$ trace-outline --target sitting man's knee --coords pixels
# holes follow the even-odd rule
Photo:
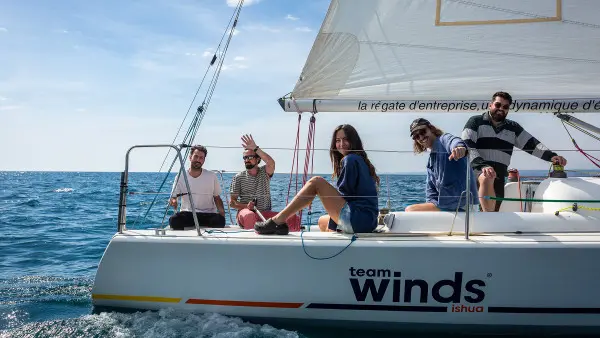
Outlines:
[[[405,212],[413,212],[415,211],[415,207],[414,205],[410,205],[405,208]]]

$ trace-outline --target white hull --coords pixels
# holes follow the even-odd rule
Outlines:
[[[523,213],[474,213],[471,228],[473,233],[468,241],[462,234],[447,235],[454,217],[454,213],[396,213],[392,231],[402,233],[370,234],[361,236],[339,255],[327,260],[314,260],[304,252],[300,232],[285,236],[260,236],[250,232],[214,232],[200,237],[193,231],[168,231],[160,237],[150,230],[129,230],[112,238],[100,263],[92,292],[94,305],[140,309],[158,309],[168,307],[199,312],[213,312],[246,318],[289,319],[307,323],[322,319],[329,324],[343,322],[390,328],[400,324],[419,324],[551,327],[591,328],[600,330],[600,271],[597,267],[600,260],[600,232],[600,221],[594,216],[566,212],[559,215]],[[350,243],[351,236],[331,233],[304,232],[304,249],[313,257],[327,257],[339,252]],[[359,269],[376,271],[380,276],[362,276]],[[462,214],[455,222],[454,230],[463,231]],[[407,283],[416,284],[409,295],[405,293]],[[365,284],[373,284],[372,292],[366,292]]]

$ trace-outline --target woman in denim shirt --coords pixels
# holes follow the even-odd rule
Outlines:
[[[466,170],[471,170],[471,181],[470,185],[471,197],[471,204],[478,205],[477,188],[473,172],[467,157],[468,148],[462,139],[451,134],[443,132],[423,117],[412,121],[410,128],[410,134],[414,142],[413,147],[416,154],[423,153],[427,148],[431,150],[427,166],[426,197],[426,203],[417,204],[408,206],[404,211],[451,211],[464,210],[466,205]]]

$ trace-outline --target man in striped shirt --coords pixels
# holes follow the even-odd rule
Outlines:
[[[543,160],[555,163],[563,166],[567,163],[566,159],[551,151],[516,122],[506,118],[512,101],[510,94],[505,92],[496,92],[493,96],[489,106],[489,110],[481,115],[472,116],[467,122],[461,136],[469,148],[471,164],[478,179],[480,202],[483,211],[499,211],[501,201],[483,199],[482,196],[504,197],[504,187],[513,150],[516,147]]]
[[[242,146],[244,147],[243,158],[246,170],[236,174],[231,183],[230,188],[231,199],[230,206],[238,210],[236,218],[238,224],[245,229],[253,229],[256,222],[260,220],[254,209],[256,207],[266,219],[274,216],[278,213],[272,210],[270,186],[270,181],[274,174],[275,170],[275,162],[272,157],[259,147],[255,142],[252,135],[244,135],[242,138]],[[300,225],[298,216],[295,214],[288,218],[286,222],[289,227],[289,231],[299,231]],[[265,165],[259,166],[260,161],[265,160]]]

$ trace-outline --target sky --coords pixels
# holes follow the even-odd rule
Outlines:
[[[194,110],[202,101],[192,99],[237,3],[233,0],[156,0],[54,1],[36,0],[18,1],[0,0],[0,170],[19,171],[123,171],[126,151],[133,145],[180,143],[191,120],[184,118],[190,103]],[[297,125],[297,114],[283,112],[276,100],[293,89],[328,8],[329,0],[246,0],[213,98],[196,136],[196,142],[209,147],[205,168],[235,172],[243,170],[241,135],[252,134],[258,145],[276,159],[276,172],[290,172]],[[424,172],[428,155],[414,155],[408,129],[410,122],[420,116],[415,113],[323,113],[317,115],[315,148],[327,150],[334,126],[347,122],[357,127],[371,159],[379,172]],[[549,148],[568,158],[570,169],[593,169],[593,165],[575,151],[559,120],[550,114],[509,114]],[[164,149],[132,151],[130,166],[131,171],[158,172],[166,154]],[[469,114],[431,114],[426,117],[445,131],[459,136]],[[518,151],[513,155],[512,166],[521,169],[548,169],[548,163]],[[314,171],[320,173],[332,173],[327,151],[317,150]],[[600,149],[598,142],[576,131],[571,131],[579,145],[586,150]],[[600,114],[578,114],[579,119],[600,126]],[[309,116],[304,114],[301,129],[301,146],[305,147]],[[181,123],[184,129],[176,136]],[[590,153],[600,157],[599,151]]]

